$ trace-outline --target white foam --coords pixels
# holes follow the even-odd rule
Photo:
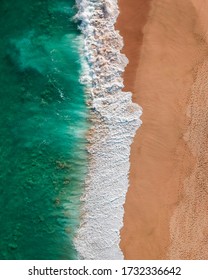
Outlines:
[[[80,26],[84,39],[84,54],[87,66],[85,69],[82,79],[87,85],[88,100],[91,110],[90,112],[92,127],[88,135],[89,145],[88,149],[90,157],[88,174],[86,180],[85,193],[82,198],[83,202],[81,224],[75,239],[75,245],[79,253],[81,259],[123,259],[123,255],[119,247],[120,237],[120,230],[123,224],[123,206],[129,182],[128,182],[130,146],[134,137],[136,130],[141,124],[140,116],[143,110],[137,105],[132,103],[130,92],[122,92],[123,84],[123,80],[121,76],[128,61],[126,57],[120,53],[123,46],[123,41],[118,32],[113,28],[118,15],[118,9],[117,0],[76,0],[79,11],[77,17],[81,22]]]

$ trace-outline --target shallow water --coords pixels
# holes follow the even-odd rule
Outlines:
[[[73,244],[73,238],[79,223],[80,198],[86,167],[87,156],[85,148],[85,134],[87,126],[87,112],[83,87],[79,82],[81,69],[78,49],[82,39],[76,25],[71,19],[76,14],[75,1],[69,0],[60,1],[56,0],[46,1],[19,0],[11,1],[1,0],[0,5],[0,33],[1,37],[0,54],[0,92],[1,96],[0,109],[0,201],[1,208],[0,217],[0,259],[77,259],[77,254]]]

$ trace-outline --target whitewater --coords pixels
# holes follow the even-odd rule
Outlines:
[[[85,191],[82,197],[81,223],[74,242],[80,259],[123,259],[123,254],[119,248],[120,236],[120,229],[122,228],[124,211],[123,207],[129,182],[128,177],[130,165],[129,159],[130,153],[130,146],[136,131],[141,124],[140,117],[142,113],[142,108],[132,102],[132,94],[129,92],[123,92],[123,82],[122,75],[129,60],[121,52],[123,45],[123,41],[118,31],[114,28],[119,12],[117,0],[75,0],[78,8],[78,13],[76,17],[79,21],[84,40],[83,55],[84,70],[81,80],[86,86],[87,102],[90,108],[90,113],[91,127],[87,135],[88,141],[89,164],[87,177],[85,181]]]

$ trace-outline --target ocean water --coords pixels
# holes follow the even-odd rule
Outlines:
[[[77,254],[73,242],[79,222],[80,214],[80,197],[83,191],[83,183],[86,172],[87,158],[85,134],[88,127],[88,113],[85,101],[84,89],[79,80],[81,69],[79,50],[82,38],[76,24],[71,18],[77,13],[74,0],[43,0],[37,1],[27,0],[18,0],[12,1],[0,0],[0,34],[1,38],[0,51],[0,171],[0,259],[77,259]]]

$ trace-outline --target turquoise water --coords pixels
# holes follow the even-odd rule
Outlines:
[[[80,44],[80,35],[76,25],[71,19],[76,14],[75,1],[69,0],[43,0],[39,1],[27,0],[0,0],[0,33],[1,37],[0,52],[0,97],[0,203],[1,207],[0,218],[0,259],[77,259],[77,254],[72,241],[79,223],[80,209],[80,196],[83,190],[83,182],[86,171],[87,155],[85,149],[85,133],[88,126],[87,115],[83,86],[79,84],[80,70],[80,58],[78,52],[78,48]]]

